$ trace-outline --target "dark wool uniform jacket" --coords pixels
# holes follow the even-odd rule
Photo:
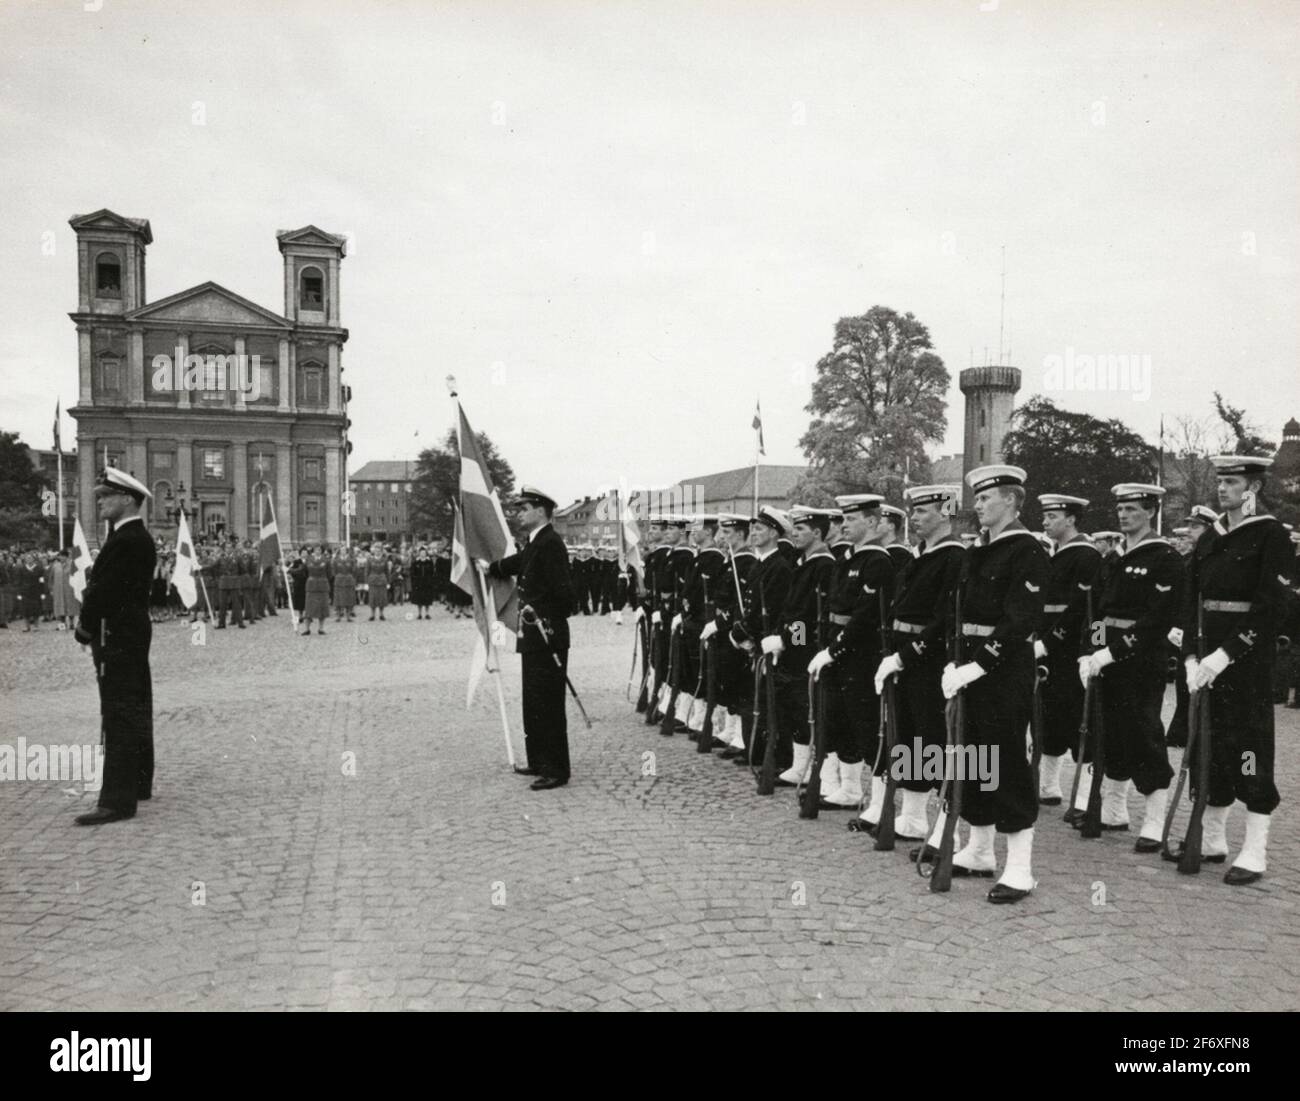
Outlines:
[[[684,543],[671,548],[660,572],[660,593],[666,619],[683,611],[687,592],[695,565],[695,550]]]
[[[1167,635],[1176,624],[1183,595],[1184,575],[1183,559],[1171,545],[1157,537],[1152,537],[1125,551],[1108,569],[1101,598],[1094,608],[1094,616],[1104,619],[1134,621],[1130,627],[1110,623],[1104,624],[1104,643],[1117,661],[1136,660],[1163,667],[1169,654]]]
[[[687,585],[682,610],[684,617],[702,624],[706,617],[706,607],[717,602],[723,581],[730,583],[730,579],[724,576],[724,570],[729,572],[726,556],[716,547],[707,547],[700,550],[695,557]]]
[[[1095,617],[1102,564],[1101,553],[1081,535],[1072,540],[1060,545],[1050,559],[1043,620],[1039,635],[1050,653],[1060,650],[1078,654],[1084,636],[1089,593],[1093,592],[1093,608]]]
[[[749,573],[749,592],[743,623],[733,626],[732,636],[739,642],[747,639],[756,641],[779,630],[780,616],[792,580],[793,570],[784,554],[778,549],[755,562]]]
[[[157,560],[155,544],[142,521],[132,520],[114,527],[94,561],[83,597],[77,639],[97,647],[101,644],[110,652],[147,651],[152,633],[148,604],[150,587]]]
[[[988,543],[977,543],[967,554],[968,578],[965,585],[962,616],[964,624],[978,624],[994,628],[990,636],[965,637],[964,660],[977,662],[986,673],[994,672],[1012,653],[1023,649],[1040,626],[1048,571],[1049,556],[1036,537],[1016,520]]]
[[[724,555],[724,569],[714,596],[715,615],[714,619],[719,631],[728,631],[733,623],[741,621],[737,592],[737,586],[746,613],[755,597],[751,595],[750,577],[758,559],[752,550],[743,549],[731,555]],[[735,569],[734,578],[731,571],[733,560]]]
[[[551,637],[550,649],[559,652],[569,649],[570,639],[567,617],[571,614],[574,602],[567,550],[563,540],[548,522],[516,553],[491,564],[488,573],[493,578],[517,577],[518,600],[521,613],[526,605],[531,607],[541,619]],[[516,653],[546,652],[548,647],[536,625],[526,625],[521,617]]]
[[[1289,536],[1281,522],[1269,514],[1245,519],[1229,532],[1221,519],[1199,541],[1190,561],[1190,576],[1182,609],[1183,649],[1185,657],[1197,655],[1197,601],[1209,601],[1243,606],[1241,611],[1207,609],[1204,614],[1206,656],[1221,647],[1235,663],[1244,659],[1273,661],[1280,618],[1283,612],[1294,556]]]
[[[826,645],[829,640],[819,636],[818,607],[818,593],[822,594],[821,613],[823,620],[829,613],[828,596],[835,559],[828,551],[822,550],[802,558],[794,570],[779,620],[772,633],[778,633],[777,627],[787,649],[798,652],[805,648],[815,648]]]
[[[848,618],[847,624],[830,626],[829,653],[836,662],[850,655],[856,659],[866,659],[871,675],[888,641],[888,636],[881,637],[882,598],[887,630],[896,569],[893,555],[877,544],[866,544],[835,564],[830,584],[829,613]]]
[[[947,656],[947,638],[954,609],[954,592],[960,577],[967,550],[960,541],[950,536],[930,546],[922,545],[896,578],[892,613],[894,620],[923,628],[919,633],[900,631],[895,634],[895,650],[906,669],[922,662],[943,665]]]

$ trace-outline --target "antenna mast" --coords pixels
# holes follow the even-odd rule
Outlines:
[[[1004,363],[1004,346],[1005,298],[1006,267],[1005,258],[1005,244],[1001,248],[1002,258],[1000,315],[999,330],[999,366]]]

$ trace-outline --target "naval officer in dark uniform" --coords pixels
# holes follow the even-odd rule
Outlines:
[[[152,626],[148,607],[150,584],[157,563],[155,546],[140,515],[141,503],[152,496],[143,484],[127,473],[109,466],[102,474],[94,491],[101,516],[113,526],[91,569],[74,637],[83,645],[90,646],[98,679],[105,755],[97,810],[75,818],[78,825],[97,825],[135,816],[138,800],[151,798],[153,771],[153,727],[151,678],[149,660]]]
[[[516,771],[538,777],[531,785],[533,790],[546,790],[568,784],[570,769],[565,702],[567,660],[570,642],[567,619],[573,610],[574,594],[565,542],[550,524],[556,503],[552,497],[525,485],[515,501],[515,516],[529,538],[520,551],[493,563],[480,562],[491,578],[517,577],[520,618],[516,651],[522,655],[522,708],[528,766]]]

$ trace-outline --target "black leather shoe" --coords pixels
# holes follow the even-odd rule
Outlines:
[[[1039,796],[1039,804],[1043,806],[1058,806],[1062,804],[1062,797],[1058,796]]]
[[[137,802],[142,801],[149,801],[152,797],[152,792],[146,792],[144,793],[138,793],[136,799],[137,797]]]
[[[552,777],[541,776],[530,785],[531,790],[539,791],[548,790],[566,785],[568,781],[563,779]]]
[[[711,740],[710,746],[711,750],[725,750],[730,748],[730,743],[714,737]]]
[[[1224,882],[1230,885],[1246,885],[1261,880],[1263,873],[1244,869],[1234,865],[1225,873]]]
[[[919,861],[925,863],[933,863],[937,861],[938,857],[938,850],[933,846],[927,843],[924,847],[919,847],[912,849],[909,853],[909,859],[914,863]],[[954,865],[954,872],[957,870]]]
[[[1152,854],[1158,852],[1162,846],[1158,839],[1140,837],[1135,841],[1134,852],[1141,854]]]
[[[743,757],[745,753],[744,749],[728,746],[716,755],[719,759],[728,760],[734,759],[738,757]]]
[[[1169,852],[1162,852],[1162,857],[1166,862],[1178,863],[1181,859],[1184,847],[1184,841],[1179,841]],[[1220,864],[1226,862],[1226,854],[1202,854],[1201,863]]]
[[[846,825],[849,832],[858,833],[865,833],[873,837],[875,836],[877,829],[876,825],[870,823],[859,817],[852,820]]]
[[[100,807],[93,811],[76,817],[75,824],[82,826],[97,825],[120,820],[128,819],[134,816],[134,812],[128,813],[105,807]]]
[[[779,788],[794,788],[798,786],[798,783],[783,780],[778,776],[775,780],[775,786]]]
[[[1085,812],[1076,808],[1071,808],[1064,813],[1063,817],[1063,821],[1073,826],[1082,820]]]
[[[738,766],[747,767],[749,763],[746,753],[744,751],[740,751],[739,755],[734,758],[732,763]]]
[[[530,767],[524,767],[516,765],[514,767],[514,773],[525,776],[539,776],[540,774],[537,769]]]
[[[1015,903],[1028,896],[1030,891],[1012,888],[1003,884],[997,884],[988,892],[987,901],[996,904],[1004,904]],[[954,865],[954,874],[957,869]]]
[[[1102,823],[1099,828],[1104,832],[1127,832],[1129,829],[1129,824],[1127,823],[1112,825]]]
[[[819,797],[819,809],[831,811],[847,811],[852,810],[856,811],[860,809],[859,804],[855,802],[851,804],[841,804],[830,802],[824,797]]]
[[[991,878],[995,875],[994,870],[970,869],[954,863],[952,867],[952,874],[954,878]],[[1022,897],[1029,892],[1022,892]],[[1015,899],[1008,899],[1007,901],[1015,901]]]

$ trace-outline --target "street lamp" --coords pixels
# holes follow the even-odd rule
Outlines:
[[[165,498],[166,506],[165,512],[171,524],[177,524],[180,518],[192,516],[195,509],[186,509],[185,495],[187,491],[182,479],[177,486],[179,498],[175,497],[169,487]]]

